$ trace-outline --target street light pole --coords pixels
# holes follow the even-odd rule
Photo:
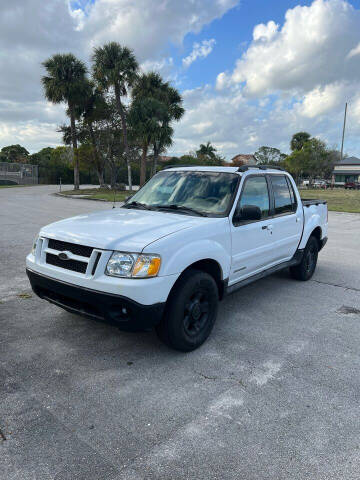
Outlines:
[[[343,129],[342,136],[341,153],[340,162],[342,161],[343,157],[343,149],[344,143],[345,129],[346,125],[347,109],[348,104],[346,102],[345,107],[344,118]]]

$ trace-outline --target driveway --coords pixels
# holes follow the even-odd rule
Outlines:
[[[360,479],[360,214],[329,213],[329,241],[320,256],[317,272],[311,281],[303,283],[291,280],[286,272],[271,276],[239,291],[222,302],[217,323],[211,337],[203,347],[189,355],[171,351],[161,344],[153,332],[132,334],[73,315],[32,296],[24,269],[24,259],[41,225],[76,214],[112,207],[106,203],[62,198],[50,195],[57,187],[41,186],[0,190],[0,477],[9,480],[81,479],[86,480],[194,479],[299,480]]]

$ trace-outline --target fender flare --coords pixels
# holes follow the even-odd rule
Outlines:
[[[180,274],[193,263],[204,260],[210,260],[214,261],[219,265],[221,273],[221,280],[225,280],[229,275],[231,263],[231,257],[227,251],[219,243],[212,240],[202,240],[195,241],[183,246],[166,259],[165,268],[161,273],[161,275],[165,275]]]

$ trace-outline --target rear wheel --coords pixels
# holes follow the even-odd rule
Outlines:
[[[185,272],[180,278],[171,293],[166,307],[164,317],[161,322],[157,327],[157,332],[161,340],[169,346],[174,349],[186,352],[191,351],[197,348],[207,339],[211,332],[217,316],[219,295],[217,285],[212,276],[199,270],[192,269]]]
[[[311,236],[304,250],[304,253],[300,264],[290,268],[290,270],[292,277],[298,280],[305,281],[309,280],[313,275],[315,271],[317,263],[318,255],[318,243],[317,239],[313,236]]]

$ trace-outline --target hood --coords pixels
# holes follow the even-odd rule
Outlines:
[[[208,220],[208,217],[197,217],[174,213],[119,208],[81,215],[53,223],[41,229],[41,235],[46,237],[93,247],[103,249],[125,251],[141,252],[147,245],[165,236],[186,228],[190,228]]]

